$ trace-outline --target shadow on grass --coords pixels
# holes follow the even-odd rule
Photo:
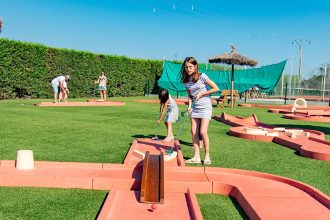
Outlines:
[[[153,134],[144,135],[142,134],[135,134],[137,135],[133,135],[130,137],[137,138],[153,138],[156,136]],[[183,145],[190,146],[190,147],[194,145],[190,142],[187,142],[179,139],[180,146],[181,145]],[[166,136],[161,135],[157,135],[158,139],[162,140],[166,138]]]
[[[106,194],[99,209],[96,215],[95,220],[98,219],[98,215],[99,216],[105,202],[109,194],[110,193],[106,193]]]
[[[194,145],[190,142],[183,141],[179,139],[180,145],[184,145],[192,147]]]
[[[249,218],[238,203],[234,198],[230,197],[229,197],[235,207],[242,218],[242,219],[246,220],[250,219]]]
[[[137,138],[151,138],[155,137],[155,134],[150,134],[146,135],[140,134],[135,134],[137,135],[133,135],[130,137]],[[164,139],[166,137],[162,135],[158,135],[156,136],[160,139]]]

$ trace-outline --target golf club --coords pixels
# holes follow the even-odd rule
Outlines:
[[[153,139],[151,140],[159,140],[158,136],[157,136],[159,128],[159,124],[157,124],[157,126],[155,130],[155,136],[151,138]],[[160,107],[158,116],[158,120],[159,119],[161,112],[161,105]]]
[[[192,111],[189,113],[185,112],[181,112],[182,117],[184,113],[184,118],[182,123],[181,124],[180,129],[179,129],[177,134],[175,138],[173,139],[177,140],[179,139],[179,135],[180,135],[184,127],[186,119],[191,115]],[[169,149],[171,150],[167,150],[164,152],[168,155],[171,155],[173,152],[173,148],[176,146],[174,146]],[[193,110],[195,106],[195,97],[192,101],[191,109]]]

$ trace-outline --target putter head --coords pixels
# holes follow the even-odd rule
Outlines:
[[[170,149],[165,151],[166,155],[170,155],[173,154],[173,148],[171,147]]]
[[[184,117],[186,113],[186,111],[182,111],[181,114],[182,117]]]

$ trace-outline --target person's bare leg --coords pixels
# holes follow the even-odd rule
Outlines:
[[[170,122],[164,122],[167,128],[167,135],[165,139],[162,141],[167,142],[168,142],[174,139],[172,132],[172,123]]]
[[[167,136],[169,139],[173,139],[172,124],[171,122],[167,122]]]
[[[67,90],[64,95],[64,101],[66,104],[67,101],[67,96],[68,98]]]
[[[194,158],[196,159],[200,159],[200,155],[199,140],[198,127],[200,126],[201,120],[202,119],[195,118],[191,118],[191,131],[193,144],[194,150]]]
[[[105,102],[107,98],[106,91],[106,90],[103,91],[104,93],[103,97],[104,95],[104,100]]]
[[[200,131],[201,137],[202,135],[203,145],[204,143],[205,156],[204,160],[208,161],[210,160],[209,145],[208,128],[210,120],[208,119],[201,119]]]
[[[202,149],[203,147],[203,139],[200,138],[199,141],[199,148]]]
[[[58,102],[57,101],[57,93],[54,93],[54,103]]]
[[[62,92],[61,93],[60,91],[58,100],[60,103],[62,99],[63,101],[63,97],[64,97]]]
[[[200,125],[201,125],[200,123],[198,128],[197,128],[199,140],[199,144],[198,144],[200,149],[203,148],[203,141],[202,137],[200,133]]]

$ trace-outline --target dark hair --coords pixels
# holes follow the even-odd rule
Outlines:
[[[197,69],[196,72],[193,73],[191,77],[194,82],[197,82],[198,79],[200,74],[199,73],[197,60],[193,57],[189,57],[185,58],[185,59],[183,63],[180,71],[181,75],[181,82],[186,83],[189,81],[189,76],[185,69],[185,64],[188,63],[195,65],[197,65]]]
[[[166,103],[166,102],[169,98],[169,93],[167,89],[161,89],[159,92],[158,97],[159,95],[159,99],[162,104]]]

